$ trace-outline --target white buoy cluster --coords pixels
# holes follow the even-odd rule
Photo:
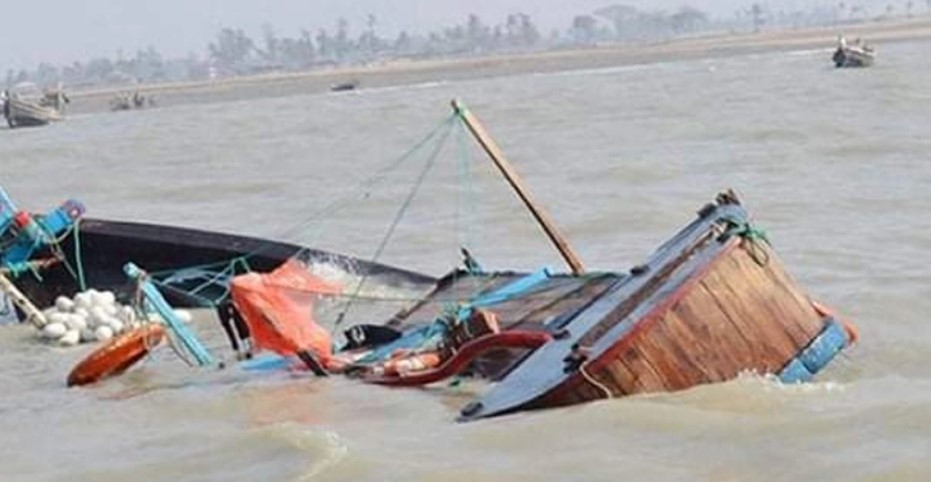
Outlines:
[[[70,298],[66,296],[59,296],[55,301],[55,305],[43,311],[48,322],[41,330],[41,337],[63,346],[71,346],[83,343],[107,340],[123,332],[139,326],[133,307],[121,305],[112,292],[89,289]]]

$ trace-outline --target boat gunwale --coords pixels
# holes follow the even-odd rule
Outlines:
[[[598,360],[632,330],[637,328],[645,317],[668,302],[670,307],[675,300],[665,300],[680,291],[684,292],[688,282],[697,282],[715,263],[721,256],[740,243],[739,238],[719,239],[714,234],[721,221],[747,221],[750,215],[738,204],[715,205],[713,211],[702,214],[661,246],[645,264],[651,272],[655,266],[666,266],[682,256],[684,251],[692,249],[693,253],[667,274],[665,280],[677,279],[669,287],[652,291],[619,319],[614,321],[611,328],[600,335],[595,343],[589,347],[592,360]],[[508,378],[534,369],[531,364],[534,358],[546,357],[565,360],[563,354],[570,354],[574,346],[613,313],[654,280],[655,276],[642,275],[622,278],[596,301],[564,323],[564,330],[568,331],[535,351],[510,373]],[[496,395],[506,388],[507,377],[477,400],[479,408],[473,411],[465,409],[459,420],[470,420],[510,413],[549,394],[580,372],[574,371],[569,373],[561,372],[542,383],[530,383],[534,377],[521,380],[521,387],[537,386],[532,396],[522,392],[518,396]],[[583,317],[591,317],[576,334],[572,333],[572,324]],[[496,396],[501,402],[489,404]],[[673,249],[680,245],[685,245],[684,249]],[[695,256],[695,249],[702,251]],[[701,250],[709,245],[711,249]],[[657,304],[657,298],[664,301]]]

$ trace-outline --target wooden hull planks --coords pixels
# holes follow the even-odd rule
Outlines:
[[[775,253],[749,226],[749,217],[733,196],[725,196],[712,208],[703,209],[700,217],[663,246],[648,263],[634,270],[634,276],[618,281],[611,291],[566,323],[557,338],[534,352],[488,393],[462,410],[461,420],[469,420],[522,410],[563,406],[596,399],[651,392],[682,390],[700,384],[726,381],[745,371],[777,375],[825,331],[826,321],[783,268]]]
[[[57,110],[53,108],[13,98],[6,100],[4,107],[4,114],[10,128],[42,126],[54,121],[58,121],[62,119],[61,113]]]

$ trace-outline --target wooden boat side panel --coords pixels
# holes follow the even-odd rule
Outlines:
[[[704,383],[724,381],[735,377],[742,371],[750,370],[762,373],[775,373],[800,351],[822,328],[822,321],[772,255],[765,264],[758,263],[743,245],[724,250],[707,271],[696,275],[696,282],[684,284],[674,296],[677,300],[669,306],[659,308],[638,321],[638,326],[587,368],[587,374],[615,395],[680,390]],[[605,397],[604,390],[590,390],[592,383],[579,373],[571,382],[535,403],[536,407],[557,406]]]
[[[788,332],[800,347],[806,345],[823,327],[823,319],[816,311],[809,297],[788,273],[780,261],[767,266],[765,273],[775,279],[795,300],[795,307],[799,310],[792,316],[786,319],[795,323],[787,323]],[[769,259],[778,261],[776,254],[767,247]]]
[[[699,210],[699,218],[657,249],[646,264],[638,266],[601,299],[560,325],[553,340],[536,350],[493,389],[463,409],[460,420],[471,420],[527,409],[565,405],[610,396],[688,388],[698,384],[728,380],[749,369],[768,374],[778,372],[819,334],[824,322],[783,268],[773,252],[752,234],[748,213],[726,196]]]
[[[805,345],[822,329],[822,323],[820,317],[814,309],[807,296],[803,294],[797,284],[789,278],[774,252],[765,246],[757,246],[758,252],[765,253],[765,262],[762,266],[743,248],[744,255],[733,257],[727,261],[732,264],[727,283],[743,295],[737,300],[746,304],[753,313],[761,312],[766,315],[765,319],[778,321],[782,332],[791,339],[796,350]],[[739,289],[746,284],[754,286],[766,286],[765,290],[761,289],[745,291]],[[739,282],[746,279],[747,283]]]
[[[609,373],[617,373],[620,368],[619,374],[629,373],[633,376],[625,380],[619,376],[614,379],[622,384],[611,388],[613,393],[620,394],[629,394],[645,392],[674,390],[689,385],[689,375],[677,368],[684,361],[678,357],[681,351],[675,342],[671,342],[658,333],[657,327],[661,324],[655,324],[648,335],[643,335],[638,338],[639,342],[629,345],[627,349],[620,352],[614,360],[604,365],[603,370]]]
[[[654,325],[648,335],[641,338],[642,343],[635,345],[640,347],[644,356],[657,370],[664,380],[664,385],[663,389],[669,391],[680,390],[699,383],[703,383],[715,379],[709,377],[702,365],[691,356],[689,346],[678,333],[671,333],[669,327],[671,318],[679,318],[671,309],[662,320]]]

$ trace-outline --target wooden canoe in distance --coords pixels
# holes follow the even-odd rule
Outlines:
[[[839,46],[832,56],[832,60],[837,68],[849,68],[868,67],[873,65],[875,57],[875,51],[872,47],[866,46]]]
[[[10,128],[25,127],[42,126],[54,121],[58,121],[62,119],[61,112],[51,107],[42,105],[38,103],[22,100],[15,98],[8,98],[4,105],[4,115]]]
[[[730,380],[743,371],[780,375],[786,381],[804,380],[828,362],[847,342],[846,332],[836,323],[820,314],[784,269],[769,246],[749,224],[749,216],[732,193],[726,193],[700,211],[698,218],[657,250],[646,264],[638,266],[583,310],[550,328],[555,338],[533,352],[490,391],[461,410],[461,420],[470,420],[523,410],[562,406],[598,399],[641,393],[680,390],[700,384]]]

